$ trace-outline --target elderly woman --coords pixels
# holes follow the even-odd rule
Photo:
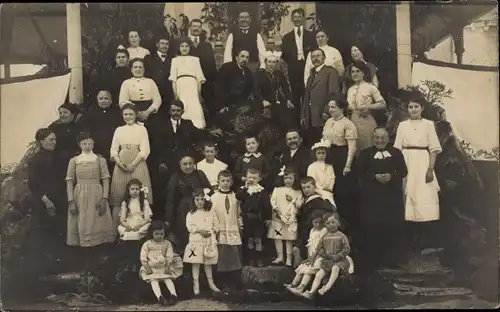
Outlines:
[[[30,242],[30,251],[34,256],[38,258],[61,249],[65,241],[65,231],[68,203],[65,194],[65,183],[64,179],[53,173],[60,170],[59,160],[55,151],[56,147],[56,135],[54,131],[48,128],[38,129],[35,135],[35,138],[41,149],[29,160],[28,167],[28,186],[31,193],[31,200],[32,204],[31,208],[32,214]]]
[[[379,88],[379,82],[377,76],[378,69],[375,65],[364,60],[364,56],[361,50],[356,46],[351,46],[351,57],[353,62],[362,62],[366,64],[370,71],[371,77],[370,83],[372,83],[375,87]],[[354,83],[352,79],[351,73],[352,63],[346,69],[344,76],[343,93],[346,93],[347,91]]]
[[[130,30],[128,33],[128,40],[129,46],[127,50],[131,59],[137,58],[144,59],[144,57],[150,54],[149,50],[140,46],[141,40],[141,38],[138,31],[136,30]]]
[[[108,90],[111,94],[112,99],[116,102],[118,101],[121,86],[124,81],[132,77],[132,74],[129,67],[129,59],[130,59],[128,51],[124,47],[120,45],[116,51],[115,56],[115,67],[109,71],[104,74],[99,87],[102,91],[102,89]]]
[[[279,63],[281,56],[281,52],[275,52],[267,51],[265,55],[265,69],[260,69],[255,75],[254,94],[256,98],[262,105],[265,110],[270,110],[274,122],[280,127],[283,132],[295,126],[292,122],[297,119],[292,117],[296,114],[295,107],[291,101],[291,93],[288,81],[286,77],[279,69]]]
[[[123,108],[125,104],[133,104],[137,108],[138,114],[138,120],[144,123],[148,127],[154,123],[156,118],[155,114],[158,110],[162,103],[161,95],[160,95],[159,90],[156,84],[152,79],[144,77],[145,72],[144,61],[137,58],[130,61],[130,66],[133,76],[134,77],[124,81],[120,89],[119,102],[120,108]]]
[[[183,119],[191,120],[196,127],[200,129],[205,128],[206,124],[203,109],[201,103],[201,89],[202,85],[206,80],[202,70],[199,57],[189,55],[192,49],[190,38],[182,38],[179,43],[179,55],[171,60],[172,61],[169,80],[171,81],[175,99],[182,101],[185,105]]]
[[[76,141],[77,129],[76,130],[75,117],[79,114],[79,109],[77,105],[68,103],[65,103],[59,107],[58,111],[59,113],[59,119],[52,123],[48,128],[52,130],[57,138],[58,142],[55,152],[57,160],[57,167],[55,172],[60,179],[64,180],[69,161],[73,157],[77,154],[78,148]]]
[[[343,62],[342,57],[338,49],[328,45],[329,38],[325,31],[321,30],[316,33],[316,41],[320,49],[324,51],[326,57],[325,60],[325,65],[331,66],[337,70],[338,74],[342,77],[344,73],[344,66]],[[311,57],[311,53],[309,53],[307,57],[304,73],[304,85],[307,85],[307,81],[310,75],[312,69],[314,68]]]
[[[371,74],[370,69],[364,62],[356,61],[351,65],[351,74],[354,84],[347,92],[347,100],[352,111],[351,120],[356,126],[358,134],[357,148],[358,152],[373,145],[373,132],[377,125],[376,121],[372,114],[372,110],[382,110],[386,108],[386,103],[379,91],[373,84],[369,83],[371,80]]]

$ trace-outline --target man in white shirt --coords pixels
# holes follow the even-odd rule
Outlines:
[[[299,8],[292,11],[291,16],[294,25],[294,29],[288,33],[283,37],[282,48],[282,59],[287,63],[288,71],[288,75],[290,83],[292,95],[292,102],[297,108],[301,105],[304,92],[304,75],[305,61],[310,51],[317,46],[313,32],[304,29],[305,15],[304,10]]]
[[[255,73],[264,63],[264,55],[266,51],[266,46],[262,37],[258,30],[251,26],[251,17],[248,10],[241,10],[238,14],[238,25],[229,35],[227,39],[224,54],[224,63],[231,63],[235,58],[237,53],[242,50],[247,50],[250,54],[250,61],[248,64],[248,68]]]

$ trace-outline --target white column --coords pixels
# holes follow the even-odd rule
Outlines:
[[[397,53],[398,79],[398,88],[402,88],[412,85],[412,64],[411,43],[410,8],[410,1],[402,1],[396,5],[396,9]]]
[[[82,54],[81,26],[80,3],[66,3],[67,27],[67,32],[68,66],[71,72],[69,92],[69,99],[70,103],[79,104],[83,104],[83,77]]]

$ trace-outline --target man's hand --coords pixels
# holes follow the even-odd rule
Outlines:
[[[222,108],[219,112],[220,113],[224,113],[229,111],[229,108],[227,107]]]
[[[289,99],[287,102],[287,108],[291,109],[294,108],[295,108],[295,107],[291,101]]]
[[[301,119],[300,122],[300,124],[302,128],[306,128],[307,124],[307,123],[306,119]]]
[[[216,129],[212,129],[214,130],[209,131],[209,133],[217,137],[223,136],[223,134],[224,134],[222,129],[218,128]]]
[[[158,170],[162,173],[168,171],[168,168],[166,164],[162,163],[159,166]]]
[[[272,106],[271,105],[271,103],[269,101],[265,100],[264,101],[263,99],[262,104],[264,108]]]

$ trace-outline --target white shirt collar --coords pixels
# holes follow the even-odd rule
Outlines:
[[[157,51],[158,56],[163,59],[162,55],[164,54],[165,56],[165,60],[166,58],[167,53],[165,53],[165,54],[159,51]]]
[[[245,157],[249,157],[254,156],[256,158],[258,158],[263,155],[259,152],[255,153],[250,153],[248,152],[244,154]]]
[[[300,27],[301,33],[302,36],[303,34],[303,28],[305,27],[302,26],[298,27],[294,26],[294,30],[297,35],[297,31]]]
[[[176,120],[175,120],[172,118],[170,118],[173,125],[177,125],[177,121],[178,122],[180,126],[181,120],[182,119]]]
[[[324,64],[321,65],[315,68],[316,72],[318,72],[326,65]]]

